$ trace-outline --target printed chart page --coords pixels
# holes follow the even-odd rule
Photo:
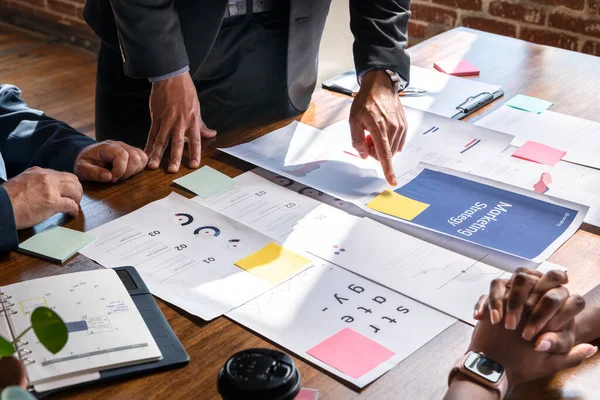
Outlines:
[[[86,256],[109,268],[132,264],[136,268],[154,295],[206,320],[215,318],[266,291],[282,280],[310,265],[310,260],[280,247],[269,238],[244,225],[201,206],[177,194],[173,193],[167,197],[89,232],[96,237],[96,241],[80,252]]]
[[[527,141],[542,143],[567,152],[563,160],[595,168],[600,168],[600,123],[550,111],[545,111],[539,114],[529,112],[506,106],[502,106],[485,117],[477,121],[475,125],[484,127],[515,136],[512,145],[520,147]]]
[[[22,339],[30,343],[25,347],[32,352],[24,357],[36,361],[26,366],[31,384],[43,383],[58,377],[160,359],[161,353],[133,301],[116,273],[111,270],[96,270],[55,276],[17,283],[3,288],[4,292],[12,297],[13,309],[16,313],[10,317],[14,332],[20,333],[30,326],[31,312],[41,306],[48,307],[58,313],[67,325],[69,336],[66,346],[55,355],[46,350],[38,341],[33,331],[28,332]]]
[[[342,121],[331,126],[323,131],[295,121],[289,125],[248,143],[220,150],[251,163],[279,174],[289,179],[294,180],[343,200],[352,201],[365,196],[386,186],[385,180],[379,163],[373,159],[362,160],[352,147],[349,127],[347,121]],[[421,161],[441,165],[453,166],[457,164],[466,163],[477,165],[502,152],[511,142],[512,136],[413,109],[407,108],[405,112],[409,126],[406,143],[404,150],[393,157],[394,169],[399,176],[415,167]]]
[[[306,240],[319,240],[319,226],[326,224],[336,224],[336,220],[351,218],[346,212],[330,207],[312,198],[311,194],[319,191],[309,188],[298,193],[278,184],[271,182],[252,172],[247,172],[232,179],[235,183],[232,187],[208,198],[195,197],[193,201],[243,224],[281,243],[286,247],[300,251],[305,250]],[[298,236],[297,232],[300,226],[309,226],[314,234],[308,236],[304,234]],[[285,185],[290,180],[282,177],[282,181]]]
[[[511,156],[517,148],[511,145],[507,150],[477,168],[471,168],[465,171],[475,175],[527,189],[535,192],[589,206],[590,208],[585,218],[584,222],[600,227],[600,208],[598,204],[598,199],[600,195],[600,170],[562,161],[553,166],[536,163],[524,160]]]
[[[564,200],[551,197],[477,176],[427,164],[420,164],[417,168],[401,177],[397,188],[389,189],[360,200],[365,209],[410,224],[444,234],[536,262],[543,262],[574,234],[585,218],[588,207]]]
[[[360,388],[375,380],[450,326],[456,320],[435,310],[333,265],[326,263],[306,270],[259,297],[228,313],[228,317],[281,345],[301,357]]]
[[[308,242],[307,252],[326,261],[330,262],[464,321],[474,326],[473,308],[479,297],[489,291],[491,281],[503,275],[505,271],[486,264],[485,259],[475,260],[397,231],[368,218],[353,218],[334,226],[322,227],[319,233],[322,240]]]

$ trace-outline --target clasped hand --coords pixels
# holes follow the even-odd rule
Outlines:
[[[504,366],[509,384],[513,385],[518,383],[552,375],[562,370],[579,365],[582,361],[596,353],[597,348],[589,344],[579,344],[575,317],[585,308],[585,301],[580,295],[571,295],[564,285],[568,281],[566,273],[559,271],[551,271],[545,275],[537,271],[519,268],[510,279],[495,279],[491,285],[490,294],[481,297],[475,307],[474,315],[479,322],[473,334],[470,349],[483,354]]]

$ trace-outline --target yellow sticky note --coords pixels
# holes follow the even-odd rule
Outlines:
[[[236,262],[235,265],[260,278],[268,281],[273,284],[277,284],[296,273],[311,263],[311,261],[291,251],[290,251],[275,243],[270,243],[260,250]]]
[[[401,195],[391,190],[387,189],[366,205],[368,207],[376,211],[410,221],[417,217],[420,214],[430,206],[430,205]]]

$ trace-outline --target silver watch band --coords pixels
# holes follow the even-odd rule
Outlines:
[[[394,71],[387,69],[385,71],[389,76],[391,80],[396,91],[399,92],[405,89],[407,85],[408,85],[406,81],[405,81]]]

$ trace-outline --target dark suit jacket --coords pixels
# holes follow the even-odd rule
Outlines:
[[[105,43],[122,52],[125,74],[134,78],[146,78],[164,75],[180,69],[189,64],[193,74],[200,66],[208,54],[217,35],[229,0],[87,0],[84,11],[85,19]],[[355,37],[354,54],[356,69],[359,76],[371,69],[380,68],[396,71],[405,81],[409,81],[410,58],[406,52],[410,0],[350,0],[351,28]],[[318,49],[331,0],[289,0],[290,8],[287,75],[289,98],[297,109],[306,110],[316,83]]]
[[[64,123],[60,122],[48,117],[41,112],[28,107],[20,98],[21,90],[11,85],[0,85],[0,182],[3,182],[30,167],[36,166],[68,172],[73,172],[75,161],[81,150],[95,142],[94,140],[76,131]],[[4,188],[0,185],[0,253],[15,249],[18,245],[17,233],[15,223],[12,204]]]

